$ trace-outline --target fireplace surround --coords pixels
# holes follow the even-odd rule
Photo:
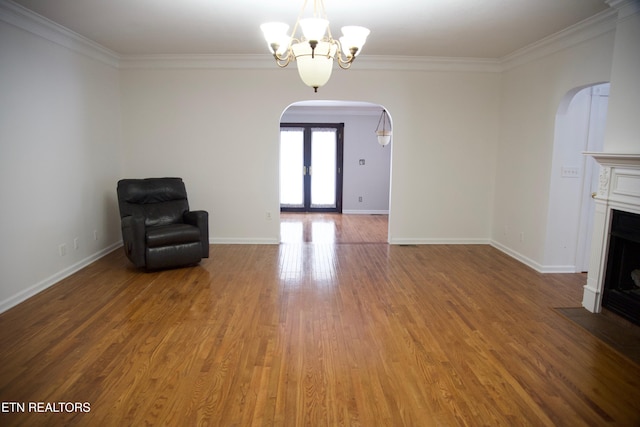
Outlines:
[[[627,265],[630,261],[625,261],[621,258],[625,256],[636,257],[640,244],[634,241],[634,235],[622,242],[616,227],[623,223],[623,228],[628,228],[629,219],[640,214],[640,154],[621,154],[588,152],[584,153],[593,157],[601,166],[598,191],[594,193],[595,207],[593,226],[593,234],[587,281],[584,289],[582,305],[588,310],[598,314],[602,308],[605,295],[605,281],[613,282],[616,274],[626,276],[622,285],[614,285],[630,288],[634,282],[630,275],[635,269]],[[627,262],[623,266],[619,266],[624,272],[608,272],[607,268],[612,266],[619,262]],[[611,302],[610,291],[611,285],[607,290],[606,305]],[[640,229],[636,231],[640,236]],[[612,225],[614,229],[612,238]],[[631,310],[636,310],[632,305]],[[631,226],[633,232],[635,226]]]

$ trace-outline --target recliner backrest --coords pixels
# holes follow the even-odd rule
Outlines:
[[[140,215],[144,217],[146,226],[164,225],[183,222],[183,214],[189,210],[186,188],[181,178],[147,178],[145,179],[123,179],[119,181],[117,189],[120,214],[121,218],[127,216],[136,216]]]

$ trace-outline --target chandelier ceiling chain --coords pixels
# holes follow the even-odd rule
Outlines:
[[[273,22],[262,24],[261,29],[278,66],[283,68],[289,65],[294,59],[297,63],[299,74],[304,83],[313,88],[315,92],[328,81],[331,75],[334,59],[336,58],[341,69],[349,69],[365,43],[370,31],[366,28],[358,26],[348,26],[342,27],[343,36],[337,41],[333,38],[329,25],[323,0],[313,0],[313,18],[303,18],[309,0],[304,0],[301,11],[294,25],[291,35],[287,34],[289,27],[286,23]],[[299,26],[303,35],[297,38],[296,34]]]

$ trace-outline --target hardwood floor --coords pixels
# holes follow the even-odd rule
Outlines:
[[[326,238],[309,243],[284,239],[281,245],[211,245],[211,257],[196,267],[151,273],[136,271],[118,250],[0,316],[0,400],[6,410],[11,402],[25,403],[25,412],[0,412],[0,425],[64,425],[105,426],[146,425],[409,426],[636,426],[640,425],[640,367],[557,313],[552,307],[580,306],[584,274],[539,274],[491,247],[480,245],[391,246],[384,243],[347,243]],[[29,412],[29,402],[89,402],[90,412]]]
[[[386,243],[388,239],[388,215],[367,215],[351,214],[347,215],[332,213],[281,213],[281,243]]]

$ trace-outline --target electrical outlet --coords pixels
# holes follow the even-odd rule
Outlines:
[[[272,218],[271,212],[266,212],[266,218],[267,220],[271,220]]]
[[[73,241],[73,245],[75,250],[78,250],[79,248],[79,238],[77,237],[75,237]]]
[[[67,248],[65,243],[59,245],[59,255],[61,256],[65,256],[67,252]]]
[[[98,231],[96,230],[94,230],[93,233],[94,240],[97,241],[98,239]]]
[[[363,201],[363,197],[361,196],[359,196],[358,199],[359,202],[362,202]]]
[[[520,242],[524,242],[525,238],[524,232],[520,232]]]

